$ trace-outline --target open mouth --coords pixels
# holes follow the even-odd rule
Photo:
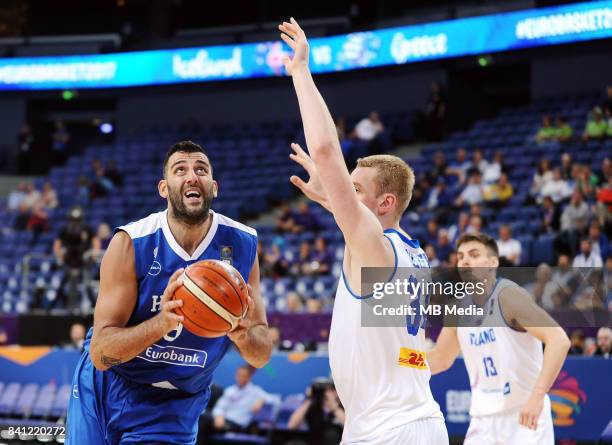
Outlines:
[[[196,189],[188,189],[184,194],[184,196],[187,200],[188,203],[199,203],[202,197],[202,195],[200,191]]]

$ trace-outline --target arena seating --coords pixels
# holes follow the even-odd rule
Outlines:
[[[39,187],[44,180],[50,180],[58,192],[60,205],[51,215],[52,231],[41,235],[35,242],[30,232],[10,232],[15,216],[6,212],[4,203],[0,203],[0,307],[3,312],[24,313],[32,307],[34,289],[44,289],[43,307],[55,298],[64,273],[52,266],[51,248],[58,231],[67,220],[67,211],[75,202],[77,184],[81,176],[92,177],[92,160],[99,159],[104,163],[114,159],[124,175],[125,185],[116,195],[97,199],[86,208],[87,221],[94,229],[101,221],[116,226],[163,208],[166,204],[156,193],[162,159],[167,147],[178,140],[189,138],[203,142],[212,159],[220,188],[220,196],[213,206],[216,210],[233,218],[257,215],[270,209],[270,204],[296,195],[296,190],[287,180],[290,175],[302,170],[288,158],[289,142],[304,139],[298,122],[274,122],[260,125],[230,125],[205,128],[192,125],[183,127],[159,126],[120,139],[113,145],[95,145],[86,148],[82,154],[70,158],[65,165],[53,168],[47,177],[36,182]],[[483,207],[483,215],[487,220],[485,231],[496,236],[500,224],[509,222],[523,247],[522,265],[535,265],[554,260],[553,235],[539,235],[538,208],[524,204],[537,162],[545,155],[555,164],[562,152],[569,152],[575,161],[590,164],[595,170],[612,150],[612,140],[538,146],[532,140],[543,114],[561,114],[567,117],[576,135],[582,131],[588,110],[597,102],[598,97],[592,95],[542,100],[528,107],[501,110],[495,118],[476,122],[469,131],[454,133],[447,141],[427,146],[419,157],[409,159],[417,174],[430,171],[433,154],[440,150],[450,162],[458,148],[482,149],[486,159],[490,159],[494,151],[503,150],[505,162],[511,165],[510,180],[516,192],[505,208],[498,212]],[[333,296],[342,258],[342,239],[331,216],[316,205],[313,209],[326,228],[321,234],[326,237],[338,261],[331,276],[312,278],[283,278],[279,280],[262,279],[262,287],[269,307],[284,311],[283,297],[288,290],[296,290],[305,296],[326,299]],[[410,138],[410,125],[414,116],[408,113],[382,115],[394,142]],[[424,235],[426,222],[435,215],[430,211],[415,215],[408,212],[402,221],[402,226],[416,239]],[[312,232],[298,235],[284,235],[283,253],[289,262],[296,257],[299,244],[302,240],[313,240]],[[261,239],[265,246],[276,236],[271,226],[256,226]],[[27,280],[23,278],[22,264],[24,255],[35,253],[28,263]]]

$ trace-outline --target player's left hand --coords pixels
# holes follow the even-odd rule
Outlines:
[[[245,316],[238,324],[234,329],[227,334],[230,339],[235,343],[237,343],[246,339],[247,333],[250,328],[253,324],[253,320],[252,320],[254,308],[254,303],[252,297],[252,289],[251,285],[247,283],[248,294],[249,294],[247,302],[247,311]]]
[[[304,32],[294,18],[290,18],[290,22],[284,22],[277,27],[281,32],[281,38],[294,52],[293,58],[291,58],[287,55],[284,56],[283,61],[288,74],[292,75],[294,71],[299,67],[304,67],[308,68],[309,58],[309,46],[308,41]]]
[[[520,412],[519,424],[528,428],[535,431],[537,427],[538,420],[544,404],[544,395],[536,394],[532,394],[526,404],[522,408]]]

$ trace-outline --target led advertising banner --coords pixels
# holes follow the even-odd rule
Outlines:
[[[521,11],[334,36],[311,39],[311,70],[315,73],[326,73],[373,67],[411,63],[422,61],[607,38],[612,37],[612,0],[608,0]],[[280,40],[273,42],[181,49],[75,56],[0,59],[0,90],[105,88],[156,85],[285,75],[281,57],[290,50]]]

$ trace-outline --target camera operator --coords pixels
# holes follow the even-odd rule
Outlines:
[[[306,391],[307,397],[302,404],[291,416],[288,422],[288,429],[297,429],[305,422],[308,428],[310,443],[315,444],[328,445],[340,443],[345,417],[345,413],[333,384],[330,380],[324,379],[319,379],[314,381],[312,385]]]

